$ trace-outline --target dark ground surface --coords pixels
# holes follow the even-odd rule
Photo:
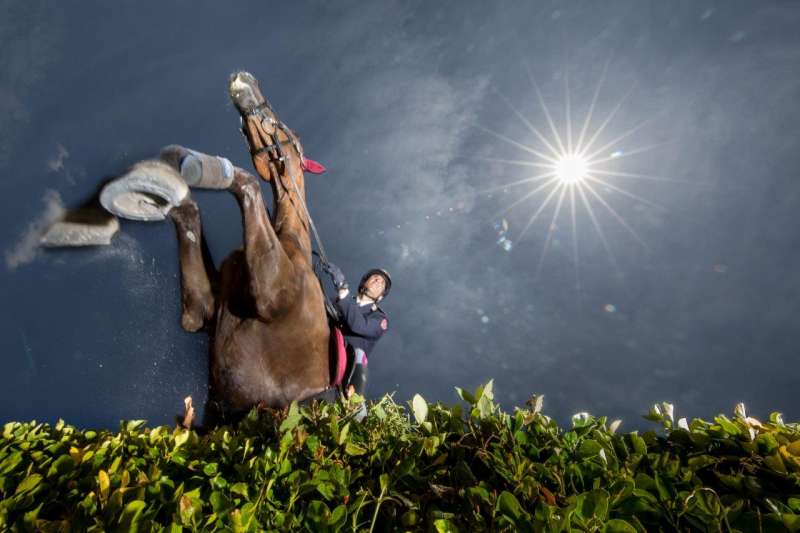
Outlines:
[[[324,176],[308,176],[309,204],[330,255],[354,281],[371,266],[384,266],[394,274],[394,292],[384,305],[391,318],[390,331],[370,360],[370,397],[395,389],[399,400],[420,392],[429,400],[456,401],[453,386],[473,387],[493,376],[498,399],[508,408],[535,392],[546,394],[545,411],[563,420],[578,410],[624,418],[627,429],[646,425],[638,417],[653,401],[674,401],[677,416],[710,416],[743,400],[756,417],[776,409],[797,420],[800,289],[798,130],[800,119],[800,2],[595,2],[454,3],[237,3],[235,7],[182,2],[167,7],[130,2],[68,5],[1,1],[0,11],[0,195],[4,217],[0,237],[5,256],[0,315],[0,421],[63,418],[82,426],[114,426],[123,417],[169,424],[188,393],[202,406],[207,381],[207,339],[181,331],[176,241],[171,224],[125,222],[112,247],[41,252],[34,249],[37,224],[88,199],[102,181],[172,142],[227,156],[242,166],[249,161],[226,90],[227,76],[240,67],[254,72],[281,118],[301,134],[307,154],[330,169]],[[582,205],[576,210],[577,264],[568,208],[557,218],[546,257],[538,269],[553,214],[549,206],[519,241],[520,234],[544,196],[524,201],[502,216],[492,216],[534,186],[478,193],[535,174],[537,169],[477,160],[475,156],[535,161],[537,157],[475,126],[485,127],[540,151],[546,148],[504,102],[500,92],[536,127],[551,135],[525,68],[527,63],[563,136],[566,128],[565,81],[569,81],[572,122],[578,130],[608,63],[590,131],[595,131],[631,88],[631,92],[598,140],[597,147],[644,123],[605,151],[635,154],[609,163],[617,171],[667,177],[680,182],[608,177],[609,182],[644,199],[638,200],[610,187],[596,189],[647,245],[640,244],[598,200],[593,204],[615,265]],[[226,193],[198,192],[205,228],[217,264],[241,241],[241,226],[235,201]],[[495,224],[506,217],[513,250],[498,245]]]

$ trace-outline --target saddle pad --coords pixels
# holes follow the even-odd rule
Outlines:
[[[339,328],[335,327],[332,328],[335,339],[334,345],[335,353],[334,355],[336,363],[336,370],[333,385],[337,386],[342,384],[347,364],[347,358],[344,337]]]

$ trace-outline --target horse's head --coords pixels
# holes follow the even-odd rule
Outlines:
[[[242,131],[248,142],[253,160],[259,175],[266,180],[280,181],[280,177],[290,173],[297,179],[302,180],[302,147],[297,135],[278,119],[273,109],[262,93],[258,82],[252,74],[243,71],[231,75],[229,87],[230,97],[241,115]]]

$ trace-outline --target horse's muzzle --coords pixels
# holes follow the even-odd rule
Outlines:
[[[263,105],[266,101],[260,89],[259,84],[253,75],[244,71],[232,74],[230,79],[229,88],[230,97],[242,115],[246,115],[251,113],[258,107]]]

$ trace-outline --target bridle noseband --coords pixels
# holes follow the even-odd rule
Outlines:
[[[267,120],[273,128],[273,133],[265,133],[269,138],[272,144],[267,144],[259,148],[254,149],[250,146],[250,153],[253,158],[259,154],[266,153],[270,156],[272,162],[276,165],[276,169],[279,174],[284,174],[286,170],[286,164],[287,156],[283,150],[282,145],[290,145],[296,150],[298,155],[302,158],[302,151],[294,136],[287,126],[281,121],[274,117],[274,112],[266,100],[243,114],[243,118],[256,117],[262,123]],[[277,134],[278,129],[282,130],[289,140],[287,141],[279,141]],[[269,110],[273,116],[267,116],[261,112],[266,109]],[[248,138],[243,128],[242,133]]]

